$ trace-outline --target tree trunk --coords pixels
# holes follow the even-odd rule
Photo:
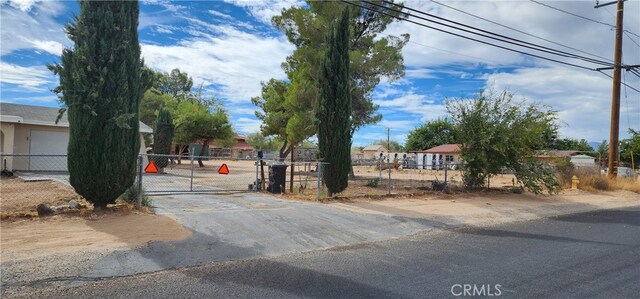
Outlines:
[[[208,148],[209,140],[205,140],[203,143],[203,145],[199,154],[198,162],[199,166],[200,167],[204,167],[204,165],[202,161],[202,156],[205,156],[205,152]]]
[[[279,151],[279,161],[282,162],[284,161],[289,151],[288,146],[288,140],[285,140],[282,146]]]
[[[179,145],[175,145],[175,153],[178,157],[177,158],[177,164],[181,164],[181,146]]]

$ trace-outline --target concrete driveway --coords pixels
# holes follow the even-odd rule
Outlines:
[[[139,249],[116,251],[104,257],[81,276],[87,278],[121,276],[210,263],[217,261],[235,260],[263,256],[275,256],[291,253],[341,246],[356,246],[361,243],[395,238],[438,227],[445,227],[442,223],[432,222],[424,219],[396,216],[361,214],[321,204],[282,200],[267,195],[252,193],[239,193],[237,194],[189,194],[154,197],[157,214],[170,216],[176,219],[186,228],[192,232],[191,236],[184,240],[171,242],[152,242]]]

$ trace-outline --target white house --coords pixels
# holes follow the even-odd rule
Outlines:
[[[0,152],[4,154],[59,155],[66,155],[69,136],[69,124],[65,114],[56,125],[55,121],[59,113],[59,108],[26,105],[7,103],[0,103]],[[5,157],[2,162],[6,164],[7,169],[11,170],[66,171],[66,156],[55,159],[44,157]],[[143,133],[152,133],[154,130],[140,121],[140,153],[146,153]]]

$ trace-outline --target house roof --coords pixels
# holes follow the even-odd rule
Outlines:
[[[444,153],[455,153],[460,152],[460,144],[443,144],[445,145],[441,145],[422,151],[422,153],[435,153],[439,154]]]
[[[69,125],[67,117],[67,113],[65,113],[57,124],[55,121],[59,114],[59,108],[27,105],[8,103],[0,103],[0,121],[4,122],[19,123],[48,126],[64,127],[68,127]],[[153,129],[140,121],[140,132],[145,133],[152,133]]]
[[[386,146],[385,148],[384,145],[374,144],[370,145],[369,145],[363,148],[363,151],[377,151],[381,149],[381,148],[386,150]]]
[[[585,155],[576,155],[571,157],[573,159],[587,159],[594,160],[595,158],[591,156]]]
[[[254,148],[243,139],[238,138],[238,139],[237,143],[231,148],[237,149],[246,150],[254,150]]]
[[[541,151],[538,151],[537,157],[542,158],[557,158],[562,157],[566,158],[578,155],[581,151],[573,150],[545,150]]]

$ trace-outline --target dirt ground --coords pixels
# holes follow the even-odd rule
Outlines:
[[[89,205],[86,201],[74,191],[72,187],[57,181],[22,181],[20,178],[14,177],[12,178],[2,178],[0,181],[0,210],[3,215],[18,212],[35,212],[35,209],[38,204],[44,203],[50,206],[56,206],[66,204],[72,199],[76,200],[79,204]]]
[[[579,190],[567,190],[558,195],[550,196],[496,192],[466,193],[450,195],[444,194],[426,194],[419,196],[405,196],[399,195],[393,198],[377,199],[365,198],[331,201],[330,205],[356,212],[430,219],[450,224],[481,225],[491,225],[508,222],[528,220],[565,214],[585,212],[600,209],[609,209],[632,206],[640,206],[640,194],[621,190],[617,191],[592,193]]]
[[[192,234],[172,218],[136,212],[124,213],[111,212],[98,214],[94,213],[86,217],[69,217],[60,215],[38,219],[24,219],[16,221],[0,221],[0,251],[3,260],[17,260],[80,250],[87,251],[95,251],[105,249],[114,249],[126,247],[133,248],[151,241],[158,241],[181,240]]]
[[[593,193],[581,191],[566,191],[558,196],[536,196],[529,194],[519,194],[492,192],[446,194],[396,195],[396,197],[384,199],[345,199],[328,202],[331,206],[355,212],[427,219],[444,223],[448,225],[491,225],[505,222],[526,220],[565,214],[640,205],[640,194],[624,191]],[[60,215],[38,219],[27,219],[0,222],[0,251],[3,261],[28,259],[55,254],[63,254],[67,252],[111,250],[128,247],[133,248],[155,240],[182,240],[191,234],[177,222],[169,217],[134,212],[116,212],[92,213],[83,217],[72,217]]]

